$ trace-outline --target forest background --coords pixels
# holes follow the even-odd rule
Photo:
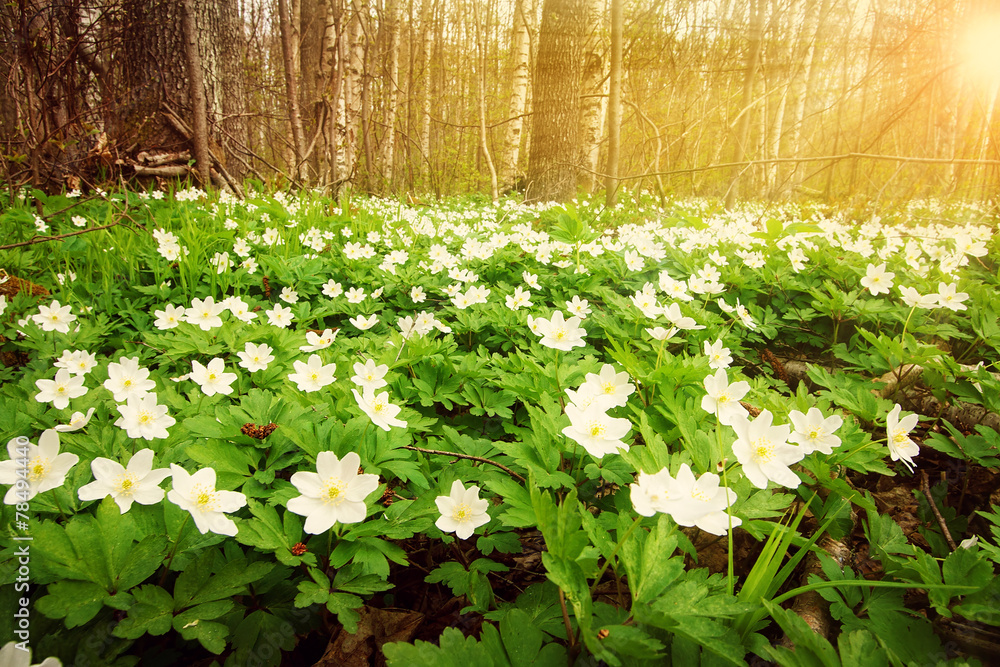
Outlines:
[[[436,195],[523,190],[529,200],[566,200],[607,187],[611,201],[622,185],[658,194],[721,197],[729,206],[738,198],[797,198],[854,203],[943,196],[988,200],[1000,181],[997,147],[1000,15],[987,0],[219,0],[21,0],[0,6],[0,179],[50,190],[92,187],[121,180],[191,177],[237,191],[248,177],[273,187],[306,186],[335,190],[345,184],[380,194]]]

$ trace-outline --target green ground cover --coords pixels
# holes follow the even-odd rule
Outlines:
[[[923,202],[884,216],[748,203],[728,213],[703,200],[662,205],[642,197],[609,211],[593,201],[564,206],[459,200],[424,206],[363,197],[256,195],[242,202],[185,190],[170,194],[121,192],[75,197],[8,192],[0,218],[0,337],[0,442],[5,442],[0,570],[4,608],[30,610],[30,639],[2,628],[0,642],[29,641],[36,662],[53,655],[68,665],[251,665],[346,664],[380,652],[389,665],[732,665],[990,664],[990,628],[999,625],[1000,514],[994,504],[1000,402],[996,219],[974,207]],[[19,574],[19,555],[30,546],[30,575]],[[817,633],[805,623],[811,609],[824,620]]]

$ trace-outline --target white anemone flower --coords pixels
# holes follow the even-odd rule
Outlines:
[[[247,497],[240,492],[216,490],[216,471],[209,466],[191,474],[177,464],[171,464],[172,489],[167,493],[167,499],[182,509],[189,512],[198,530],[203,534],[209,531],[226,536],[235,536],[238,532],[235,522],[225,515],[239,509],[247,504]]]
[[[288,511],[307,517],[303,527],[306,533],[317,534],[326,532],[337,523],[348,524],[362,522],[367,514],[366,498],[379,487],[378,475],[371,474],[359,474],[360,458],[356,452],[349,452],[340,460],[333,452],[325,451],[317,455],[316,472],[299,471],[292,475],[291,481],[301,495],[290,499],[287,504]]]
[[[487,500],[479,498],[480,487],[471,485],[467,490],[460,480],[455,480],[452,485],[449,496],[437,496],[435,502],[441,515],[434,524],[444,532],[454,532],[459,539],[466,539],[472,536],[476,528],[489,522],[490,518],[487,512],[489,504]]]
[[[148,448],[144,448],[133,455],[126,466],[107,458],[99,457],[92,460],[91,467],[95,481],[81,487],[77,493],[82,501],[98,500],[110,495],[119,507],[121,514],[127,513],[134,502],[144,505],[156,504],[164,498],[166,492],[158,485],[172,474],[168,468],[152,469],[154,451]]]

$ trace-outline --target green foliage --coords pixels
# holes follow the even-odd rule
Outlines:
[[[397,605],[394,588],[413,574],[483,623],[478,638],[447,628],[436,642],[390,643],[383,648],[388,665],[565,665],[744,665],[757,657],[784,665],[909,665],[946,653],[931,617],[997,625],[1000,512],[966,516],[944,482],[916,492],[916,541],[883,509],[876,477],[908,472],[887,458],[886,416],[908,389],[887,396],[873,379],[919,363],[925,388],[944,404],[962,400],[994,412],[1000,407],[998,301],[993,257],[985,255],[950,277],[955,233],[923,224],[853,228],[809,210],[752,208],[724,214],[705,205],[630,203],[608,211],[585,199],[571,206],[526,207],[457,201],[419,209],[343,191],[337,203],[315,195],[251,195],[249,202],[138,199],[134,192],[85,201],[72,211],[96,226],[119,219],[126,203],[137,223],[0,255],[0,267],[52,289],[50,300],[17,293],[0,306],[0,352],[23,355],[21,366],[0,369],[0,442],[38,434],[94,407],[88,426],[61,434],[60,451],[78,459],[58,484],[0,512],[11,528],[0,540],[0,597],[13,608],[20,531],[31,535],[31,600],[44,648],[67,664],[144,665],[163,646],[190,662],[281,665],[309,633],[357,632],[363,606]],[[755,487],[735,451],[736,430],[705,409],[706,378],[719,364],[704,352],[718,340],[729,350],[728,380],[750,387],[741,400],[784,424],[812,408],[843,419],[830,455],[818,450],[792,463],[798,488]],[[216,489],[242,495],[245,503],[223,514],[235,527],[227,535],[209,530],[173,499],[121,509],[111,498],[81,502],[78,491],[109,461],[124,465],[146,445],[154,451],[154,468],[213,469]],[[133,437],[118,422],[129,403],[112,400],[110,363],[135,356],[173,420],[166,438]],[[601,455],[574,438],[569,399],[603,401],[621,388],[576,394],[607,365],[628,376],[628,395],[602,413],[629,426],[616,451]],[[998,466],[998,434],[981,424],[970,432],[926,414],[915,465],[929,449],[954,460],[957,472]],[[968,293],[967,310],[910,308],[893,293],[880,299],[859,283],[869,261],[865,244],[884,257],[897,282],[929,295],[942,280]],[[381,391],[407,426],[382,428],[355,398],[352,374],[368,360],[385,369]],[[74,349],[93,353],[96,364],[84,377],[87,392],[62,407],[36,398]],[[821,539],[849,540],[861,509],[869,556],[882,565],[882,580],[869,580],[820,550]],[[207,330],[191,320],[166,328],[158,311],[208,297],[242,301]],[[669,503],[697,502],[721,485],[734,495],[722,537]],[[781,604],[812,590],[829,603],[836,631],[828,641]],[[558,310],[581,318],[584,346],[556,349],[531,330]],[[665,500],[677,487],[664,484],[652,516],[639,515],[643,479],[662,473],[677,483],[683,465],[706,485]],[[458,539],[440,519],[452,482],[477,488],[475,507],[456,508],[453,520],[481,517],[471,535]],[[31,238],[35,211],[17,197],[0,214],[4,239]],[[317,515],[353,503],[355,521],[310,534],[304,488]],[[209,391],[190,373],[215,358],[237,376],[226,391]],[[52,331],[35,317],[52,298],[69,305],[76,318],[67,331]],[[313,354],[336,369],[329,385],[307,389],[295,376]],[[768,352],[788,357],[808,357],[807,378],[787,384]],[[274,360],[252,372],[240,356],[248,344],[269,346]],[[378,478],[362,499],[336,485],[356,473]],[[359,470],[319,471],[326,454],[357,456]],[[936,260],[917,268],[893,246],[897,236]],[[801,562],[815,555],[824,572],[795,587]],[[979,530],[979,544],[950,548],[937,516],[957,540]],[[69,214],[57,213],[48,222],[56,233],[76,228]],[[329,346],[312,345],[305,332],[337,332]],[[269,322],[278,305],[295,318],[287,328]],[[48,214],[73,202],[37,194]],[[490,292],[483,303],[458,300],[474,286]],[[185,250],[165,252],[160,242],[169,232]],[[636,307],[647,294],[674,310]],[[794,651],[769,643],[780,631],[796,645]],[[747,554],[730,572],[717,557]],[[532,305],[507,306],[518,287]],[[378,317],[373,329],[358,329],[359,315]],[[925,591],[919,605],[904,595],[907,589]],[[102,649],[87,644],[104,627]],[[204,488],[197,507],[212,505]],[[787,260],[801,250],[801,267]]]

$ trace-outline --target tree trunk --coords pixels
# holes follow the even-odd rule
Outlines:
[[[383,22],[380,26],[380,30],[384,30],[384,41],[386,45],[387,55],[386,73],[383,79],[384,87],[383,96],[385,105],[383,123],[386,131],[381,146],[381,173],[383,179],[391,189],[394,179],[395,128],[398,107],[399,35],[399,10],[397,0],[386,0],[384,10]]]
[[[790,83],[791,117],[789,121],[788,154],[795,157],[803,157],[802,142],[807,98],[817,95],[818,91],[811,89],[810,85],[815,86],[818,79],[814,73],[819,48],[818,41],[821,35],[820,30],[829,12],[831,0],[807,0],[801,36],[797,49],[796,67]],[[789,184],[794,184],[797,178],[798,164],[791,166],[786,179]]]
[[[480,149],[487,166],[490,175],[491,193],[493,203],[498,201],[499,193],[497,172],[489,149],[486,122],[486,88],[487,82],[486,73],[488,58],[486,51],[485,21],[482,20],[478,5],[474,5],[476,38],[478,57],[476,67],[479,74],[477,87],[478,91],[478,105]]]
[[[292,139],[294,162],[291,172],[302,185],[308,181],[308,170],[305,159],[306,147],[299,102],[298,82],[300,78],[298,58],[297,30],[293,30],[291,14],[289,9],[288,0],[278,0],[279,19],[287,106]]]
[[[585,167],[578,176],[578,185],[585,192],[589,193],[593,191],[596,181],[594,174],[598,167],[606,104],[605,85],[607,78],[605,72],[605,52],[603,40],[603,17],[605,13],[605,0],[587,0],[587,11],[583,60],[584,64],[582,85],[581,114],[581,147],[579,163]]]
[[[197,31],[194,22],[194,0],[182,0],[181,14],[184,51],[188,75],[189,93],[192,105],[192,128],[196,171],[203,186],[208,187],[211,181],[211,159],[209,154],[208,135],[207,99],[205,93],[202,64],[198,51]]]
[[[508,109],[508,118],[501,161],[500,176],[500,187],[505,190],[513,186],[519,173],[518,165],[522,140],[523,122],[522,114],[526,111],[529,85],[530,43],[529,22],[531,9],[528,0],[515,0],[513,19],[513,29],[511,41],[511,54],[513,67],[511,78],[511,93]]]
[[[734,153],[733,162],[739,163],[744,160],[751,125],[755,78],[760,58],[762,14],[760,5],[763,0],[753,0],[750,10],[750,18],[746,64],[741,102],[742,107],[741,111],[742,115],[734,137]],[[731,178],[729,188],[725,198],[725,208],[731,211],[739,194],[739,183],[742,167],[734,167]]]
[[[606,198],[606,206],[610,207],[615,204],[618,185],[619,150],[621,123],[622,54],[623,50],[623,8],[624,0],[611,0],[611,39],[609,96],[607,121],[608,129],[608,151],[605,171],[607,175],[605,182]]]
[[[534,104],[528,178],[527,199],[567,201],[576,195],[576,170],[574,166],[580,151],[579,135],[581,78],[583,66],[583,27],[586,22],[587,0],[544,0],[538,52],[533,85]]]
[[[131,147],[134,153],[152,150],[179,152],[187,148],[187,139],[161,113],[163,105],[168,105],[191,127],[194,119],[194,107],[185,56],[180,4],[169,0],[122,0],[124,21],[123,46],[121,51],[122,89],[128,92],[117,99],[109,132],[109,143]],[[209,147],[220,160],[226,153],[221,147],[226,135],[240,137],[245,120],[241,118],[222,120],[224,115],[239,116],[244,101],[232,98],[244,91],[243,72],[240,62],[242,50],[236,3],[232,0],[215,2],[192,0],[191,6],[198,53],[201,62],[206,103]],[[231,155],[236,149],[227,143]]]
[[[432,58],[435,42],[435,14],[433,0],[423,0],[421,14],[422,52],[422,70],[423,74],[422,93],[420,104],[420,127],[419,138],[421,159],[420,172],[428,183],[432,178],[432,168],[430,160],[431,152],[431,119],[433,80],[431,68],[432,64]]]

